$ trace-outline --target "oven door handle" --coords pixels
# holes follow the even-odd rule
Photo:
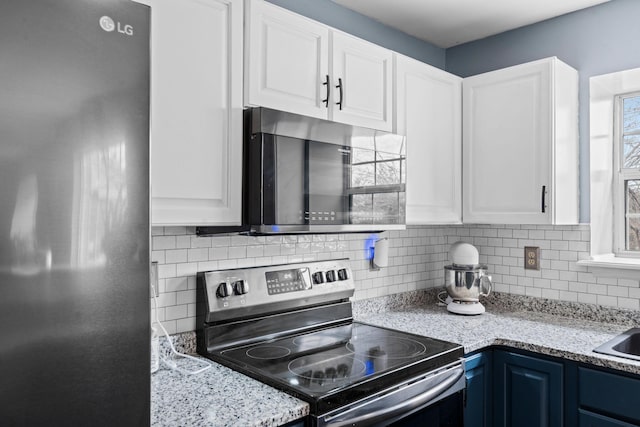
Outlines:
[[[358,413],[357,409],[364,409],[365,413],[348,418],[344,418],[350,411],[344,412],[333,417],[327,417],[324,419],[325,423],[320,423],[325,427],[364,426],[375,425],[399,416],[403,414],[408,414],[432,401],[444,393],[458,382],[464,376],[465,370],[463,364],[440,374],[446,376],[438,384],[430,388],[424,392],[390,407],[386,407],[370,412],[366,410],[366,403],[353,411]],[[427,381],[432,378],[428,377],[419,381]],[[384,395],[377,399],[384,399]]]

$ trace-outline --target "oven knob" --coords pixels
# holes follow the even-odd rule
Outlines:
[[[231,285],[227,282],[222,282],[218,287],[216,293],[217,297],[220,298],[224,298],[229,296],[233,293],[233,289]]]
[[[247,294],[249,290],[249,288],[248,283],[244,280],[238,280],[233,283],[233,288],[234,292],[236,295],[240,295]]]
[[[315,284],[321,284],[325,282],[324,277],[322,272],[315,272],[317,273],[313,273],[312,277],[314,285]]]
[[[340,281],[347,280],[348,278],[348,276],[347,269],[345,268],[338,270],[338,280],[342,280]]]
[[[330,270],[325,273],[327,283],[328,282],[334,282],[336,279],[336,274],[334,270]]]

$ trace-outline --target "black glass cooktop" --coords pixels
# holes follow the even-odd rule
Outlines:
[[[282,389],[312,404],[312,411],[322,412],[374,393],[401,381],[446,365],[463,357],[463,348],[457,344],[356,322],[340,326],[215,352],[209,355],[213,359],[269,384]]]

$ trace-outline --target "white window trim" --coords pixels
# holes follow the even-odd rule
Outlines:
[[[640,258],[623,257],[617,255],[614,203],[614,183],[617,178],[617,172],[614,168],[614,156],[616,140],[614,133],[615,129],[614,117],[615,99],[616,95],[640,91],[640,68],[638,68],[590,78],[590,171],[591,255],[590,259],[578,261],[578,265],[585,266],[596,276],[636,279],[640,278]]]
[[[636,179],[640,179],[640,169],[623,169],[623,152],[622,147],[623,125],[622,120],[623,100],[627,98],[636,97],[640,96],[640,92],[635,91],[631,93],[619,94],[615,95],[614,116],[614,225],[615,229],[614,240],[614,252],[618,257],[629,258],[640,258],[640,253],[636,251],[627,251],[627,235],[625,215],[626,213],[624,208],[626,195],[624,184],[625,180]]]

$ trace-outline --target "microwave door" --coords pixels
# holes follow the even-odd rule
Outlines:
[[[349,147],[312,141],[306,141],[307,151],[306,164],[307,172],[307,184],[309,224],[314,225],[348,224],[348,205],[347,186],[348,178],[347,174],[350,161],[351,152]]]
[[[275,159],[274,159],[275,167],[272,172],[275,176],[273,186],[274,190],[274,205],[272,210],[275,214],[274,224],[285,225],[304,225],[308,223],[307,218],[308,204],[306,194],[307,183],[305,167],[307,155],[306,144],[301,139],[279,136],[274,136]]]

